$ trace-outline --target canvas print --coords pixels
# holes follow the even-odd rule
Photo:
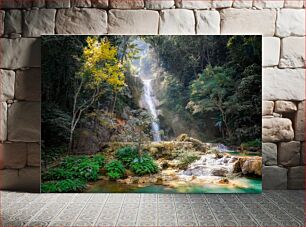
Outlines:
[[[138,193],[261,193],[262,172],[261,143],[261,91],[262,87],[261,64],[261,36],[116,36],[112,35],[84,36],[42,36],[42,122],[41,191],[46,193],[55,192]]]

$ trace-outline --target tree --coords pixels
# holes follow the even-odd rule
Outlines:
[[[123,86],[125,86],[124,73],[123,74],[124,69],[118,58],[117,48],[112,45],[106,38],[100,40],[96,37],[89,37],[86,39],[87,45],[83,50],[83,54],[80,60],[82,64],[80,71],[75,74],[74,87],[74,95],[73,102],[72,117],[70,129],[69,150],[71,153],[73,142],[73,138],[74,132],[83,112],[87,110],[99,97],[104,94],[103,86],[105,83],[110,86],[116,91],[120,91]]]

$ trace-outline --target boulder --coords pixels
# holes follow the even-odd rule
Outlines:
[[[276,101],[275,104],[275,112],[280,113],[289,113],[297,111],[297,107],[295,103],[290,101]]]
[[[262,119],[263,126],[262,132],[262,136],[263,142],[274,142],[287,141],[291,141],[294,137],[294,132],[292,127],[292,123],[290,119],[282,118],[266,118]]]
[[[263,189],[269,190],[270,189],[276,190],[277,189],[287,189],[287,169],[285,168],[280,167],[276,166],[265,166],[262,171],[263,171],[262,177],[263,181],[262,183],[263,187]]]
[[[262,174],[262,158],[260,157],[252,158],[254,157],[247,159],[243,164],[241,168],[243,174],[247,175],[252,174],[259,176],[263,175]]]
[[[270,166],[277,165],[277,145],[273,143],[263,143],[262,146],[262,157],[264,165]]]
[[[223,177],[227,175],[228,173],[228,169],[227,169],[223,167],[219,167],[221,168],[216,168],[211,170],[211,174],[214,176],[223,176]]]

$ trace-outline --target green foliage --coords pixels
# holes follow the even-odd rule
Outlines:
[[[149,174],[157,173],[159,169],[158,168],[157,164],[154,161],[152,157],[146,154],[139,158],[138,158],[131,163],[131,170],[136,174],[140,176],[144,175]]]
[[[179,163],[178,165],[179,169],[187,169],[188,165],[199,159],[200,157],[192,152],[190,152],[186,151],[188,152],[184,152],[180,155],[179,159]]]
[[[107,172],[108,177],[109,175],[110,180],[116,180],[121,178],[124,177],[125,173],[125,170],[123,165],[121,161],[117,160],[113,160],[106,164],[105,168]]]
[[[67,145],[64,145],[55,147],[49,146],[45,146],[45,144],[42,144],[41,148],[42,152],[42,160],[48,163],[48,162],[52,162],[58,160],[58,158],[64,155],[67,151]]]
[[[48,169],[47,171],[42,174],[42,180],[51,182],[56,181],[56,184],[60,184],[56,187],[63,189],[61,183],[65,185],[70,183],[74,181],[76,182],[91,181],[95,181],[98,179],[99,173],[100,168],[104,166],[104,156],[100,155],[96,155],[92,157],[84,156],[71,156],[65,157],[62,161],[57,167]],[[49,185],[48,182],[45,184]],[[62,183],[57,182],[62,181]],[[60,189],[55,189],[58,190]]]
[[[129,146],[125,147],[124,147],[117,150],[115,154],[115,157],[122,162],[124,166],[129,167],[133,161],[137,158],[138,158],[138,152],[136,148],[133,148]]]
[[[86,183],[86,181],[79,179],[64,179],[66,180],[61,180],[59,181],[42,183],[41,187],[41,191],[45,193],[56,192],[60,192],[58,193],[65,192],[81,192],[85,190],[87,186]]]
[[[243,148],[257,147],[261,147],[262,145],[261,140],[257,139],[249,141],[248,141],[244,143],[241,144],[241,146],[245,147]]]

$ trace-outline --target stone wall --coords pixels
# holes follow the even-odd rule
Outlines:
[[[268,189],[303,189],[304,169],[305,162],[303,153],[305,145],[304,128],[305,82],[305,8],[306,3],[301,0],[117,0],[1,0],[0,19],[0,45],[2,57],[0,63],[0,142],[0,153],[1,159],[0,172],[2,189],[30,191],[39,191],[40,164],[40,41],[38,37],[43,34],[192,34],[210,35],[221,34],[259,34],[263,35],[263,121],[263,156],[265,165],[263,171],[263,188]]]

